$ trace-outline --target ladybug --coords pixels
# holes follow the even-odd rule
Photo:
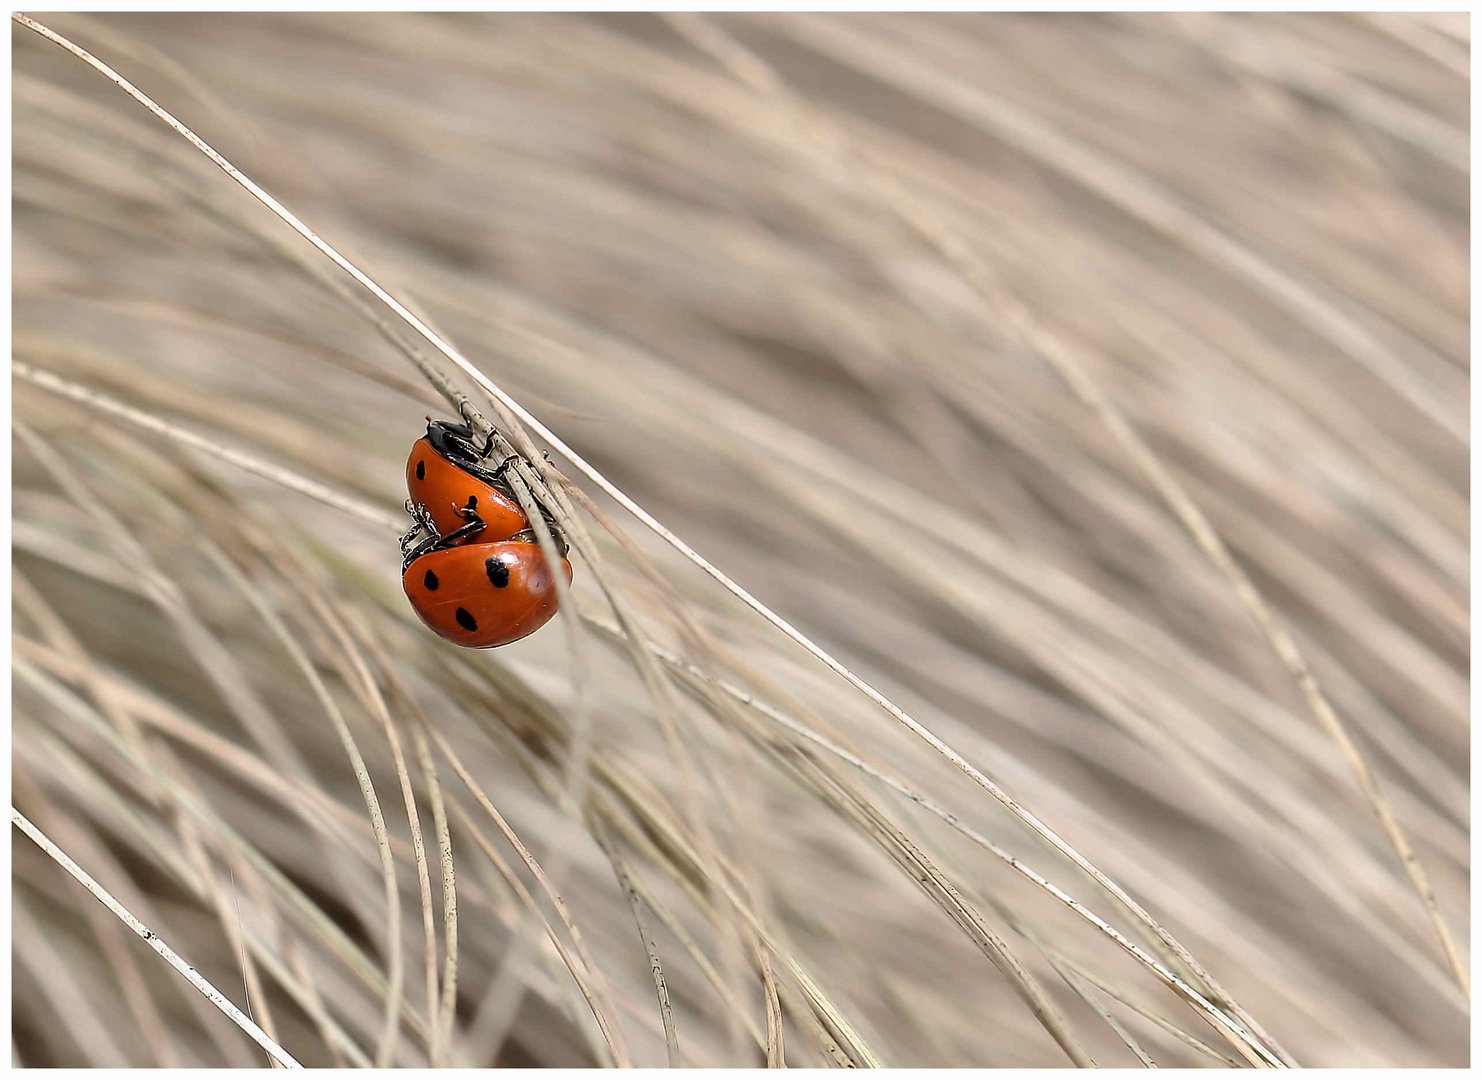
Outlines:
[[[469,648],[489,648],[511,643],[537,631],[556,613],[558,600],[557,586],[541,548],[528,533],[523,536],[491,543],[467,543],[435,548],[408,560],[403,573],[403,588],[413,608],[424,623],[444,639]],[[568,586],[574,577],[568,559],[560,559]]]
[[[406,472],[410,511],[417,522],[449,544],[476,540],[481,543],[505,540],[531,528],[528,518],[511,496],[502,477],[502,469],[517,459],[511,458],[492,470],[484,464],[493,441],[492,433],[482,448],[475,443],[469,427],[441,421],[429,421],[426,435],[415,442],[407,461]]]
[[[414,523],[402,538],[404,591],[418,617],[442,638],[469,648],[490,648],[514,642],[538,630],[556,613],[558,602],[557,584],[528,518],[510,496],[502,471],[519,458],[512,457],[491,470],[486,463],[494,436],[479,447],[467,426],[429,420],[426,437],[416,440],[407,464],[408,508]],[[562,534],[547,514],[552,538],[562,554],[561,565],[569,586],[573,576]]]

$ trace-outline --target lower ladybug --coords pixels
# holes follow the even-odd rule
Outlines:
[[[490,648],[514,642],[538,630],[556,613],[558,601],[557,586],[540,545],[524,538],[488,543],[466,543],[427,551],[410,558],[403,572],[403,589],[420,619],[440,637],[469,648]],[[561,564],[568,586],[573,578],[570,562],[562,557]]]
[[[429,421],[426,435],[415,442],[405,466],[410,510],[415,518],[448,543],[502,541],[530,528],[529,520],[509,492],[501,473],[501,467],[489,468],[486,461],[493,442],[492,434],[482,447],[475,443],[470,427],[442,421]]]

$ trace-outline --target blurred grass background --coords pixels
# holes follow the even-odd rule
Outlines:
[[[576,557],[576,607],[532,639],[488,654],[454,650],[416,624],[397,586],[402,463],[426,416],[452,415],[360,292],[186,144],[71,56],[14,26],[14,799],[22,811],[305,1064],[640,1065],[1215,1065],[1248,1059],[1138,961],[983,846],[990,841],[1077,898],[1293,1063],[1456,1067],[1468,1061],[1467,1008],[1424,910],[1342,754],[1247,611],[1065,370],[1079,371],[1199,506],[1291,634],[1376,774],[1465,960],[1468,932],[1468,22],[1466,16],[257,15],[42,16],[132,79],[447,336],[473,362],[679,536],[918,718],[1135,896],[1197,962],[1197,971],[973,784],[551,457],[628,541],[586,514],[602,565]],[[33,1066],[263,1065],[264,1057],[23,837],[13,840],[13,1062]],[[653,649],[613,636],[613,608]]]

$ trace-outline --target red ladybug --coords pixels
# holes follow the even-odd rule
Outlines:
[[[419,520],[430,520],[433,532],[451,542],[492,542],[504,540],[531,527],[528,518],[506,490],[499,468],[489,469],[485,462],[493,438],[481,448],[474,443],[470,428],[441,421],[429,421],[427,435],[415,442],[405,468],[412,513]]]
[[[486,462],[494,437],[479,447],[467,426],[429,420],[427,435],[415,442],[407,464],[408,504],[414,522],[402,539],[404,591],[421,620],[443,638],[466,647],[489,648],[519,640],[540,628],[555,614],[558,601],[557,587],[528,519],[509,494],[502,476],[503,464],[490,470]],[[546,516],[553,538],[563,557],[567,546],[553,520]],[[572,579],[571,563],[561,558],[568,585]]]
[[[403,588],[412,606],[424,623],[441,637],[467,648],[489,648],[510,643],[537,631],[557,612],[558,589],[539,544],[522,540],[506,540],[493,543],[468,543],[432,550],[410,559],[403,572]],[[568,586],[573,577],[570,562],[563,558],[561,564]]]

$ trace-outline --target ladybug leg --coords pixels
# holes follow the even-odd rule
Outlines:
[[[445,545],[450,545],[466,537],[474,535],[485,528],[485,522],[476,510],[470,507],[465,506],[456,508],[459,517],[463,518],[465,523],[442,538]]]
[[[402,569],[403,573],[416,559],[435,550],[439,550],[443,540],[435,535],[426,538],[409,550],[404,547],[403,552],[403,562]]]
[[[412,526],[403,537],[402,545],[404,549],[409,541],[419,530],[424,531],[434,538],[439,536],[438,530],[430,514],[424,507],[407,500],[405,504],[405,508],[413,520]]]
[[[437,548],[446,539],[440,535],[430,513],[423,507],[408,500],[404,506],[413,519],[411,527],[400,537],[400,544],[403,555],[403,570],[417,557]],[[414,543],[419,533],[426,533],[425,538],[419,543]]]
[[[434,529],[429,528],[430,535],[409,551],[404,548],[403,572],[417,558],[429,553],[453,547],[466,538],[475,535],[484,529],[486,524],[476,511],[466,508],[459,508],[460,515],[466,519],[465,524],[440,537]],[[417,530],[413,528],[408,535],[414,535]]]
[[[483,530],[485,524],[482,519],[466,523],[444,536],[434,540],[434,545],[439,549],[456,545],[460,541]]]
[[[435,543],[432,539],[426,538],[420,543],[412,547],[406,546],[411,543],[411,538],[404,538],[402,552],[403,556],[402,567],[403,572],[417,558],[431,550]]]

